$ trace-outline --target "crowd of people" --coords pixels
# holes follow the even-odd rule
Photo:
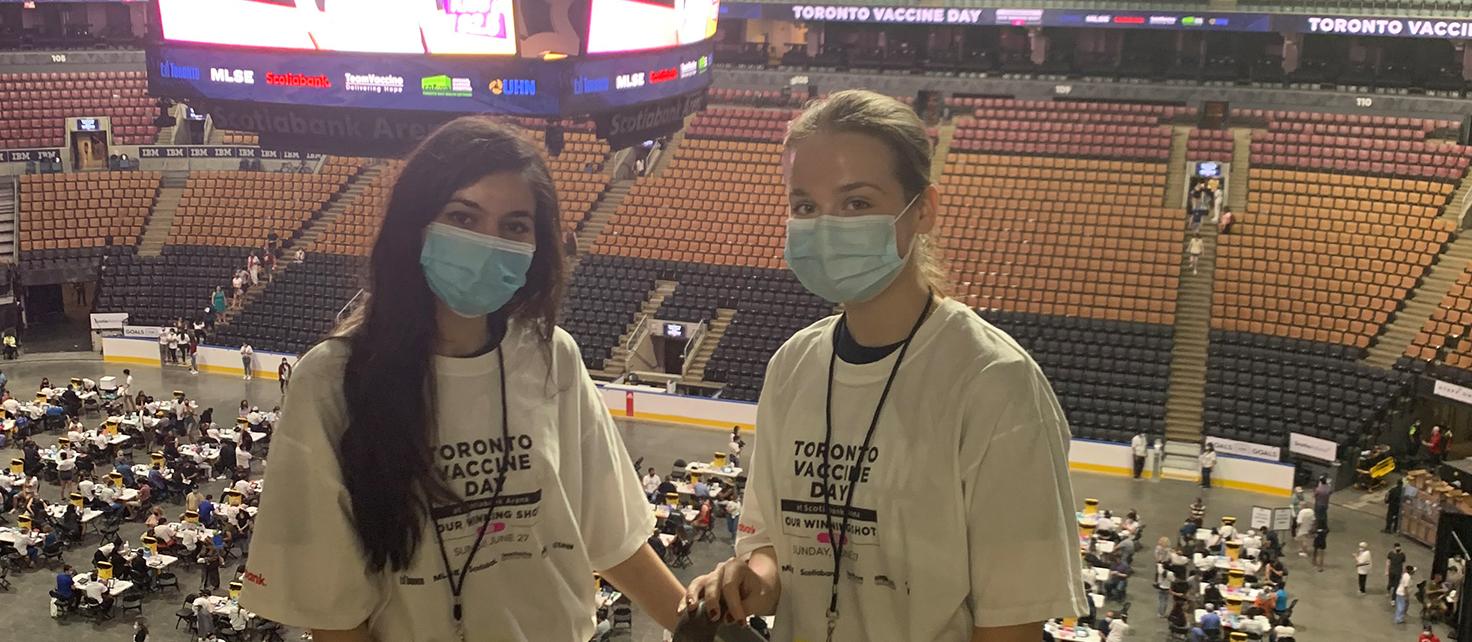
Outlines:
[[[61,560],[66,550],[85,540],[87,525],[103,537],[90,566],[108,561],[113,579],[132,583],[123,595],[145,595],[165,584],[178,585],[167,566],[177,560],[201,569],[203,595],[221,589],[220,567],[229,559],[244,558],[261,485],[251,480],[254,460],[262,457],[281,412],[279,406],[265,412],[243,399],[234,421],[216,420],[214,408],[204,408],[181,392],[161,401],[134,387],[130,371],[124,369],[116,394],[129,402],[120,416],[99,412],[96,427],[87,427],[92,405],[77,402],[98,392],[97,383],[83,377],[55,389],[43,378],[35,402],[22,402],[12,396],[4,373],[0,373],[5,439],[20,451],[20,468],[0,470],[0,523],[16,522],[14,527],[0,527],[0,554],[11,569],[34,569],[45,559]],[[51,596],[53,617],[77,613],[100,620],[113,616],[115,592],[90,573],[78,574],[70,564],[63,564]],[[213,603],[195,617],[200,631],[207,631],[215,621],[240,631],[246,612],[228,604]],[[141,522],[145,528],[141,545],[132,549],[117,533],[124,522]],[[56,435],[55,446],[42,447],[36,439],[48,434]],[[43,489],[55,486],[59,501],[43,499]],[[148,453],[149,463],[134,463],[138,449]]]

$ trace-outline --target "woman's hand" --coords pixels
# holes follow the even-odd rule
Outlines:
[[[748,560],[733,558],[721,563],[711,573],[695,578],[687,589],[681,611],[704,606],[707,615],[712,621],[724,619],[729,622],[743,622],[751,615],[768,615],[775,612],[780,590],[776,576],[776,565],[772,549],[765,548],[754,552]]]

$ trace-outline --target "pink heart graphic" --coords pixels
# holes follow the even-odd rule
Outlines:
[[[817,535],[817,541],[823,544],[831,544],[831,538],[828,532],[822,532]],[[843,537],[839,540],[846,545],[846,537]]]
[[[498,533],[506,529],[506,524],[502,522],[495,522],[483,526],[481,531],[485,531],[487,526],[489,527],[489,533],[492,534]]]

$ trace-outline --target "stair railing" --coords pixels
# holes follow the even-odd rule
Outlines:
[[[630,336],[624,347],[632,354],[637,346],[646,338],[650,331],[650,315],[646,313],[641,313],[636,320],[636,327]]]
[[[702,319],[692,336],[685,346],[682,356],[682,369],[681,373],[682,377],[688,376],[692,361],[691,356],[699,353],[699,349],[708,332],[708,320]]]
[[[335,319],[337,323],[341,323],[344,317],[354,309],[356,304],[365,294],[365,289],[360,288],[354,295],[338,312]]]

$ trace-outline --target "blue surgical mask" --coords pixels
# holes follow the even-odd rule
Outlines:
[[[492,313],[504,306],[524,284],[535,250],[535,245],[469,231],[435,221],[428,226],[420,260],[427,280],[434,293],[456,314],[466,317],[477,317]]]
[[[793,218],[788,220],[785,257],[789,267],[807,290],[833,303],[849,303],[866,301],[881,293],[900,273],[909,257],[898,256],[896,223],[907,214],[917,198],[918,193],[898,216],[880,215],[850,216],[822,215],[810,218]]]

